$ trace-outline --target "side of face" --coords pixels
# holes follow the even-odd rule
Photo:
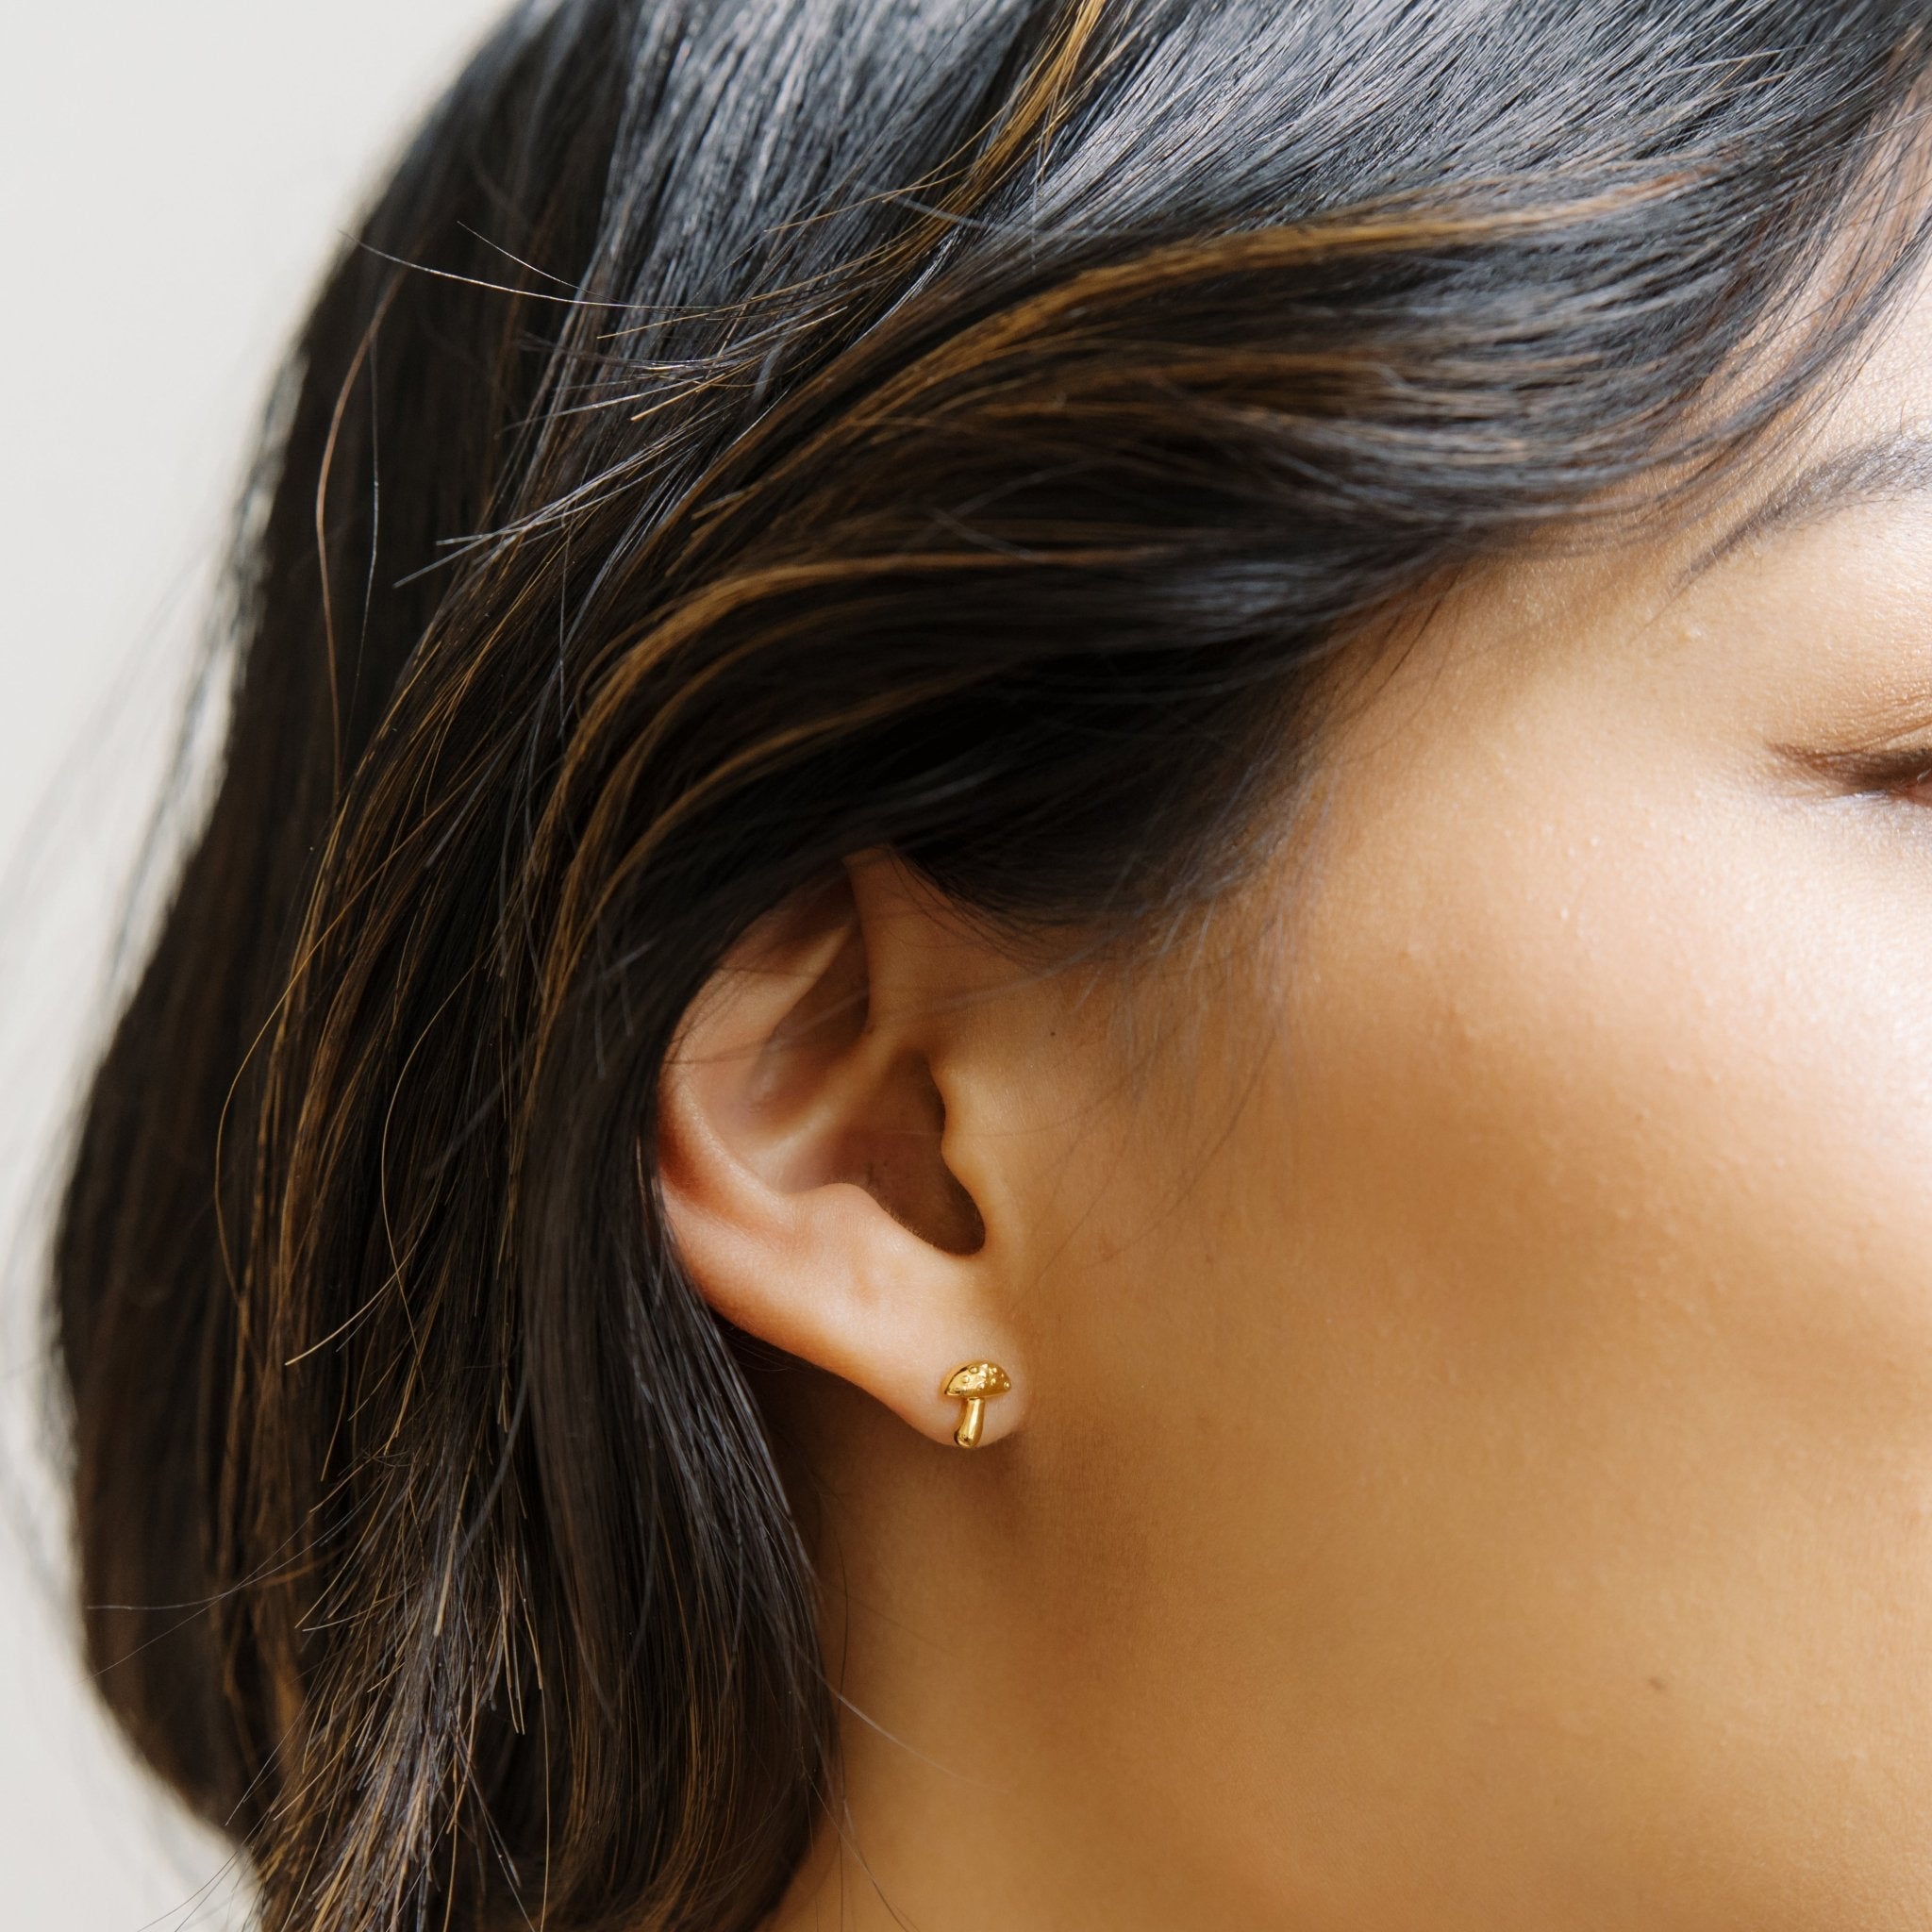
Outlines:
[[[1932,1913],[1932,788],[1885,787],[1859,773],[1932,738],[1932,504],[1898,490],[1684,572],[1719,525],[1607,557],[1529,559],[1464,586],[1412,645],[1368,675],[1337,724],[1304,839],[1264,885],[1204,1007],[1195,978],[1156,991],[1191,1020],[1146,1030],[1137,1076],[1087,1101],[1091,1128],[1065,1174],[1066,1242],[1028,1329],[1036,1374],[1029,1523],[1045,1544],[1076,1518],[1086,1557],[1046,1598],[1083,1666],[1033,1686],[1079,1740],[1110,1739],[1152,1834],[1249,1885],[1257,1924],[1291,1900],[1311,1924],[1904,1928]],[[1932,308],[1921,297],[1817,434],[1824,452],[1925,417]]]
[[[725,962],[665,1070],[660,1183],[682,1261],[720,1312],[795,1363],[759,1391],[812,1515],[851,1800],[784,1924],[808,1924],[859,1848],[864,1892],[944,1924],[964,1873],[989,1923],[1350,1932],[1907,1932],[1932,1918],[1932,291],[1921,290],[1824,414],[1731,503],[1610,551],[1530,554],[1465,580],[1401,647],[1361,656],[1276,861],[1187,949],[1137,974],[1023,972],[888,854],[864,857]],[[944,1375],[981,1357],[1012,1371],[963,1459]]]

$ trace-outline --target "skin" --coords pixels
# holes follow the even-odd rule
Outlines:
[[[1922,289],[1806,439],[1730,503],[1606,554],[1529,554],[1466,580],[1407,647],[1358,666],[1295,835],[1191,950],[1144,972],[1025,972],[881,854],[856,858],[844,887],[776,913],[719,974],[666,1074],[663,1178],[675,1236],[720,1310],[799,1360],[760,1386],[822,1574],[826,1660],[842,1699],[845,1799],[771,1924],[772,1932],[1883,1932],[1932,1923],[1932,790],[1864,769],[1932,736],[1932,512],[1907,460],[1708,553],[1805,465],[1932,419],[1932,291]],[[979,1451],[955,1449],[943,1374],[979,1355],[1008,1368]]]

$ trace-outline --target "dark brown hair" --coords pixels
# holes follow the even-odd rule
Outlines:
[[[1923,0],[562,0],[516,11],[432,112],[325,283],[275,403],[217,666],[231,707],[218,791],[86,1105],[55,1260],[91,1657],[138,1748],[249,1855],[269,1928],[543,1927],[739,1932],[773,1906],[806,1844],[837,1762],[803,1550],[734,1340],[681,1274],[652,1189],[659,1064],[686,1007],[737,934],[855,850],[891,846],[994,927],[1046,942],[1140,944],[1238,880],[1248,830],[1298,757],[1314,667],[1362,615],[1649,477],[1706,475],[1816,388],[1916,260],[1921,215],[1894,189],[1927,53]]]

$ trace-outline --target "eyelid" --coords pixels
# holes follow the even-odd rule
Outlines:
[[[1778,754],[1846,791],[1874,795],[1897,796],[1920,785],[1932,786],[1932,741],[1881,750],[1822,751],[1807,746],[1781,744],[1773,747]]]

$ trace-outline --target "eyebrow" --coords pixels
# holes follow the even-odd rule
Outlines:
[[[1825,458],[1799,472],[1694,559],[1680,575],[1680,588],[1707,573],[1743,548],[1773,536],[1815,525],[1852,507],[1898,500],[1932,491],[1932,429],[1918,427],[1897,431]]]

